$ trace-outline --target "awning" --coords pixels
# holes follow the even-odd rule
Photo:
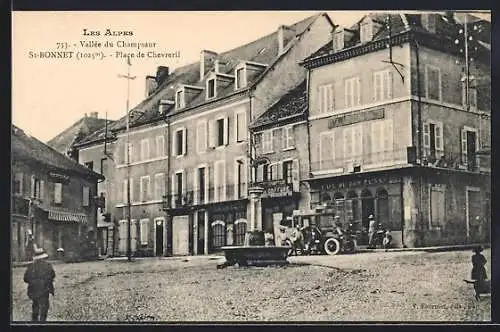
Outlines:
[[[88,222],[88,218],[86,214],[82,213],[66,211],[62,210],[57,210],[49,209],[48,212],[49,212],[48,217],[50,220],[62,222],[73,222],[80,223],[84,224]]]

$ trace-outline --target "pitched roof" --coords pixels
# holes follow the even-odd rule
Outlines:
[[[205,87],[205,81],[200,81],[199,72],[200,62],[195,62],[175,69],[159,87],[148,97],[131,110],[131,121],[130,126],[133,127],[155,122],[161,120],[164,116],[159,114],[158,107],[161,100],[175,100],[175,89],[180,84],[184,84]],[[216,58],[225,64],[222,73],[233,73],[235,67],[240,60],[249,61],[265,64],[271,66],[281,56],[278,52],[278,31],[272,33],[246,44],[225,52],[219,53]],[[320,16],[327,14],[319,13],[304,19],[289,26],[295,32],[284,39],[284,45],[293,44],[293,39],[303,34],[314,21]],[[207,103],[204,93],[200,92],[196,97],[188,102],[181,112],[192,107]],[[234,83],[217,92],[217,100],[226,97],[246,90],[234,91]],[[126,116],[115,122],[109,129],[113,131],[124,129],[126,122]],[[174,106],[171,105],[164,111],[174,115]],[[255,81],[267,71],[263,70],[261,74],[254,76]],[[82,142],[92,142],[89,137]],[[249,87],[252,82],[248,82]]]
[[[306,114],[308,105],[307,100],[307,87],[305,80],[281,98],[266,111],[254,121],[251,127],[254,128],[281,122],[285,120],[295,119]]]
[[[106,123],[106,119],[99,118],[91,116],[85,116],[47,142],[47,144],[56,150],[61,153],[66,154],[71,147],[75,144],[77,144],[87,136],[92,133],[99,129],[104,128]],[[108,120],[108,124],[110,121],[111,123],[114,121]]]
[[[28,162],[34,162],[45,166],[50,169],[56,169],[61,170],[67,173],[72,173],[87,177],[98,179],[105,179],[102,175],[96,173],[57,151],[56,150],[33,137],[28,135],[18,127],[12,125],[11,146],[11,152],[13,160],[22,160]]]
[[[403,13],[399,14],[389,13],[372,13],[361,18],[358,22],[347,29],[354,33],[345,35],[344,48],[339,51],[334,51],[332,42],[330,41],[308,57],[302,61],[303,63],[337,53],[343,52],[347,49],[362,46],[360,42],[360,23],[368,17],[378,23],[378,28],[373,37],[371,42],[381,41],[389,37],[389,35],[394,36],[410,30],[428,35],[432,34],[428,30],[424,28],[421,20],[422,14],[407,14]],[[453,42],[457,37],[457,19],[447,16],[447,13],[435,13],[431,15],[438,19],[436,26],[436,35],[446,38]],[[478,23],[488,26],[489,22],[482,20],[474,20],[476,21],[467,25],[471,27]],[[483,32],[479,38],[481,39],[488,38],[488,32]],[[390,33],[387,24],[389,16],[390,18]]]

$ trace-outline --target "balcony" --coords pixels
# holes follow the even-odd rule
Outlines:
[[[311,163],[311,172],[313,176],[319,175],[334,174],[340,175],[360,172],[399,165],[404,165],[408,164],[407,152],[407,148],[394,150],[383,151],[372,153],[363,154],[359,156],[344,157],[318,161]]]
[[[171,194],[164,197],[166,201],[171,203],[169,208],[177,208],[201,205],[235,200],[247,198],[247,188],[246,183],[241,183],[238,187],[233,184],[224,186],[206,188],[206,190],[188,190],[181,194]],[[167,208],[165,203],[164,208]]]
[[[28,216],[29,212],[29,200],[21,197],[15,196],[13,196],[12,203],[12,209],[11,213],[13,214],[17,214],[25,216]]]
[[[487,173],[491,171],[490,161],[488,156],[476,153],[472,155],[465,155],[455,152],[446,152],[440,156],[435,153],[436,152],[425,151],[422,160],[422,164],[423,166],[436,168],[462,171],[476,173]]]

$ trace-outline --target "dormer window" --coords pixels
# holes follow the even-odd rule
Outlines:
[[[435,33],[436,31],[436,21],[437,15],[433,14],[422,14],[421,18],[422,26],[427,30],[432,33]]]
[[[179,109],[184,107],[185,105],[184,95],[184,91],[185,90],[181,89],[176,92],[176,98],[175,103],[176,109]]]
[[[343,49],[344,47],[344,35],[345,37],[344,29],[342,28],[340,28],[334,32],[333,39],[333,47],[334,51],[339,51]]]
[[[215,78],[213,78],[208,80],[207,81],[207,99],[214,98],[216,94],[215,87]]]
[[[244,65],[243,66],[237,67],[235,71],[235,78],[236,76],[235,83],[235,90],[245,87],[247,83],[246,80],[246,69]]]
[[[370,19],[366,19],[368,20],[363,21],[360,26],[360,39],[361,43],[365,43],[371,41],[373,37],[373,23]]]

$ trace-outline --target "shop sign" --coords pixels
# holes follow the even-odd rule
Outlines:
[[[361,112],[356,112],[344,114],[336,116],[330,118],[328,122],[328,128],[332,128],[349,125],[357,123],[366,121],[370,121],[384,118],[384,109],[378,109],[369,111]]]
[[[263,184],[264,191],[263,192],[261,196],[261,197],[266,198],[270,198],[283,197],[292,196],[293,193],[292,188],[292,184],[284,183],[286,182],[280,182],[275,181]]]
[[[321,185],[321,191],[327,191],[348,188],[369,186],[370,185],[381,185],[401,183],[401,177],[385,176],[380,176],[378,177],[374,177],[362,179],[357,179],[342,181],[331,183]]]
[[[48,175],[48,179],[50,182],[61,183],[65,183],[69,182],[70,177],[69,176],[64,174],[58,173],[51,171],[49,171]]]
[[[234,213],[235,211],[244,210],[246,213],[246,205],[242,203],[224,203],[220,204],[217,204],[209,208],[211,214],[220,213],[225,214],[230,213]]]

